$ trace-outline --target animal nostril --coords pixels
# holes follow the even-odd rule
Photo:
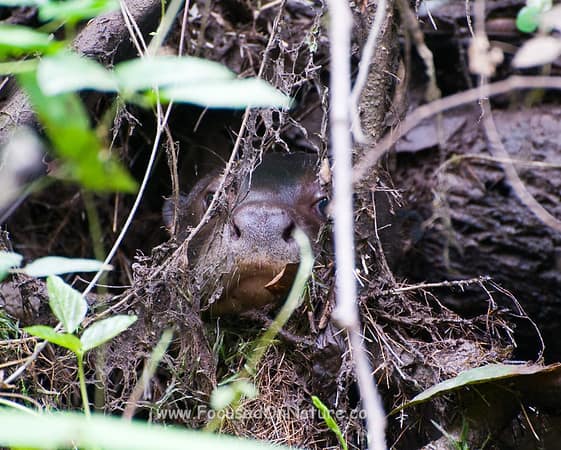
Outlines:
[[[241,234],[242,234],[240,229],[235,222],[236,221],[232,221],[231,224],[231,228],[233,232],[232,234],[232,238],[235,240],[241,238]]]
[[[292,234],[295,228],[295,224],[292,220],[284,230],[282,234],[282,238],[285,242],[289,243],[293,241],[293,239]]]

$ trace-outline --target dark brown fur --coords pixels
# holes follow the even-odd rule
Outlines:
[[[301,228],[313,243],[325,221],[326,194],[318,181],[316,166],[317,158],[309,154],[298,153],[292,154],[268,154],[243,184],[236,198],[228,198],[224,216],[204,226],[198,239],[193,244],[189,252],[190,264],[201,263],[200,258],[222,258],[221,272],[207,275],[221,277],[222,295],[211,309],[214,314],[236,313],[276,303],[286,296],[294,275],[295,267],[299,260],[299,249],[291,234],[295,227]],[[180,198],[176,223],[176,236],[180,241],[186,238],[189,228],[197,225],[207,208],[210,198],[218,187],[219,174],[210,174],[198,182],[188,196]],[[174,204],[168,201],[164,209],[164,220],[169,229],[173,222]],[[271,281],[284,271],[279,281]]]

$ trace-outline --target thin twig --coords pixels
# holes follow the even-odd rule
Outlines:
[[[358,104],[360,97],[368,79],[370,71],[370,67],[374,54],[379,33],[386,16],[387,4],[387,0],[378,0],[376,7],[376,13],[365,45],[363,49],[359,64],[359,68],[355,83],[351,93],[351,120],[353,136],[356,141],[364,143],[368,140],[362,131],[360,116],[358,109]]]
[[[439,288],[444,287],[448,288],[453,287],[458,287],[463,290],[467,286],[473,284],[481,284],[479,283],[490,281],[492,277],[486,276],[482,276],[465,280],[444,281],[431,283],[421,283],[409,286],[408,286],[386,290],[382,292],[383,295],[403,293],[405,292],[433,288]]]
[[[485,133],[487,137],[489,151],[493,156],[502,160],[502,166],[506,177],[520,201],[543,223],[556,231],[561,232],[561,221],[549,213],[535,198],[528,190],[526,186],[520,178],[516,169],[512,163],[510,157],[503,144],[494,120],[490,103],[489,98],[485,96],[482,89],[479,101],[483,114],[483,125]],[[487,43],[488,41],[484,26],[485,16],[484,12],[486,3],[482,0],[477,0],[475,4],[475,37]],[[481,73],[479,82],[480,88],[484,88],[488,83],[487,76]]]
[[[367,176],[383,154],[387,151],[402,137],[418,125],[421,121],[441,112],[469,103],[477,101],[482,97],[491,97],[515,90],[532,89],[550,89],[561,90],[561,77],[537,76],[512,76],[507,79],[480,87],[471,89],[439,99],[417,108],[406,117],[401,123],[374,146],[371,151],[365,154],[355,165],[353,176],[354,183],[358,184]]]
[[[334,160],[333,168],[334,214],[334,234],[336,263],[337,305],[333,313],[334,319],[348,331],[355,371],[364,409],[366,410],[366,423],[369,449],[381,450],[386,448],[385,435],[386,418],[364,346],[357,303],[357,294],[355,276],[355,261],[352,174],[352,152],[350,128],[351,104],[349,100],[351,94],[350,45],[352,15],[346,0],[328,0],[330,17],[338,19],[331,21],[329,29],[330,53],[330,100],[331,144]]]

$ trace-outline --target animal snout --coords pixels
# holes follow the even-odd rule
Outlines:
[[[234,211],[231,218],[231,237],[240,251],[245,252],[254,252],[260,254],[267,254],[285,259],[294,259],[298,254],[298,249],[292,235],[296,225],[292,214],[289,209],[281,206],[269,205],[262,203],[251,203],[238,206]]]

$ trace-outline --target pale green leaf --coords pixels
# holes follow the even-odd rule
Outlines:
[[[38,277],[68,273],[85,272],[95,272],[101,270],[110,270],[114,267],[107,265],[100,261],[89,259],[70,258],[51,256],[40,258],[25,266],[21,271],[29,276]]]
[[[13,7],[34,6],[38,6],[45,3],[48,0],[0,0],[0,6],[7,7]]]
[[[109,92],[117,92],[117,85],[111,72],[107,71],[102,65],[91,59],[86,58],[73,53],[64,53],[48,57],[43,58],[38,66],[37,79],[42,91],[47,95],[51,95],[88,89]]]
[[[49,296],[49,302],[51,309],[57,318],[63,325],[64,329],[69,333],[73,333],[77,328],[86,315],[87,309],[87,304],[81,293],[77,291],[67,284],[59,277],[53,275],[48,277],[47,282],[47,288]]]
[[[64,333],[58,333],[52,328],[48,326],[38,325],[23,328],[29,334],[38,337],[52,343],[68,349],[75,353],[79,353],[81,350],[81,343],[79,339],[72,334]]]
[[[527,40],[516,54],[512,62],[514,67],[521,68],[526,68],[550,63],[557,59],[561,53],[561,40],[559,37],[547,36],[540,36]]]
[[[114,73],[122,90],[126,92],[134,92],[148,90],[157,87],[161,88],[165,86],[197,86],[201,83],[231,79],[235,76],[228,68],[218,63],[200,58],[190,57],[158,56],[127,61],[116,65]]]
[[[138,318],[134,315],[118,315],[94,323],[84,331],[81,337],[82,346],[84,352],[96,347],[108,341],[121,333],[131,326]]]
[[[106,450],[140,450],[173,449],[222,450],[284,450],[288,448],[254,440],[186,429],[182,427],[165,427],[159,424],[125,421],[117,417],[109,417],[94,413],[90,419],[79,413],[46,413],[33,418],[24,413],[2,408],[0,412],[1,431],[0,436],[0,447],[33,448],[102,448]]]
[[[290,98],[279,91],[263,80],[257,79],[235,79],[218,82],[206,82],[191,86],[174,86],[160,90],[162,98],[179,103],[190,103],[212,108],[229,108],[238,109],[248,107],[268,107],[289,108],[291,104]]]
[[[27,27],[19,25],[4,24],[0,24],[0,57],[13,56],[17,56],[33,52],[51,52],[60,48],[62,44],[53,40],[52,35],[39,32]]]
[[[0,281],[2,281],[8,273],[10,268],[17,267],[21,264],[22,258],[20,254],[12,252],[0,251]]]
[[[39,9],[39,18],[44,21],[55,20],[59,20],[74,23],[81,20],[90,18],[119,9],[119,4],[117,0],[66,0],[64,1],[49,1],[44,3]]]
[[[211,397],[211,405],[214,410],[221,410],[231,405],[233,401],[237,398],[237,394],[235,389],[229,384],[224,386],[220,386],[213,390]]]

